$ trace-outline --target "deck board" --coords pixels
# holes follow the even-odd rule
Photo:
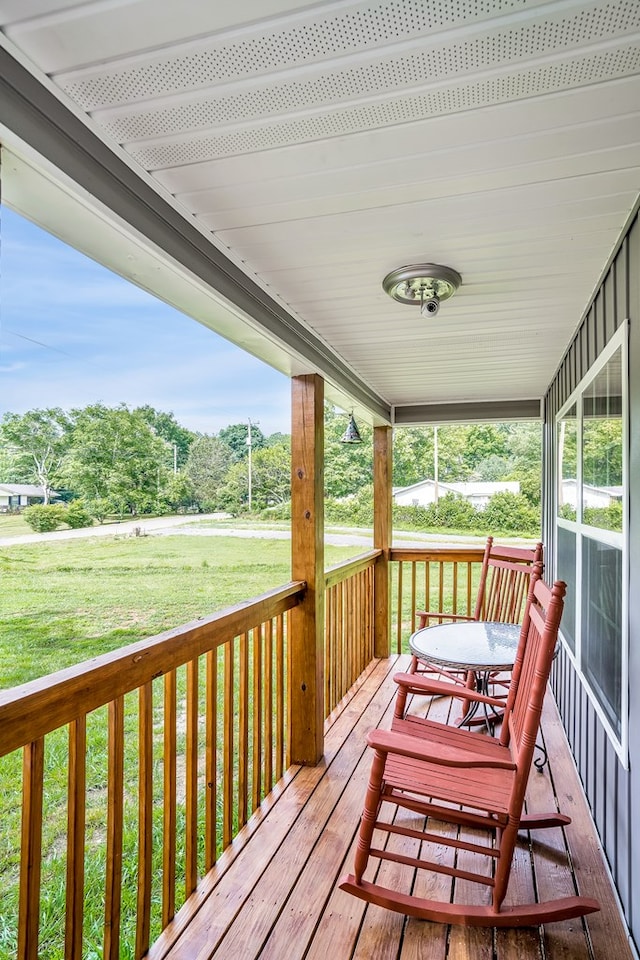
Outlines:
[[[575,820],[566,830],[533,831],[519,843],[507,900],[531,899],[536,888],[541,900],[579,889],[600,899],[604,910],[586,919],[515,931],[454,927],[417,921],[363,902],[336,888],[337,879],[352,866],[354,844],[370,763],[365,733],[374,726],[389,726],[396,689],[392,675],[406,664],[406,658],[393,658],[375,663],[327,722],[325,758],[316,768],[293,768],[276,794],[250,822],[149,953],[151,960],[222,960],[230,956],[251,960],[452,960],[469,957],[502,960],[594,960],[605,955],[631,960],[632,956],[584,799],[555,708],[550,700],[545,707],[542,729],[552,762],[543,774],[532,772],[528,800],[531,809],[557,809],[558,802]],[[372,865],[379,883],[405,885],[408,881],[397,864],[382,861]],[[448,896],[451,878],[419,873],[424,895]],[[429,715],[444,720],[452,708],[449,700],[433,700]],[[391,834],[387,842],[410,851],[412,840]],[[415,816],[403,810],[402,818]]]

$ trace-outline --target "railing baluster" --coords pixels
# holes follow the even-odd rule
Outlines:
[[[336,637],[334,654],[336,663],[337,673],[337,681],[332,704],[332,708],[339,701],[342,695],[345,678],[347,674],[347,659],[346,636],[347,626],[345,596],[345,587],[344,583],[336,584],[338,611],[338,632]]]
[[[252,765],[251,777],[252,789],[252,802],[251,811],[252,813],[260,806],[262,791],[262,709],[263,659],[262,654],[263,636],[262,625],[252,630],[253,644],[253,688]]]
[[[431,602],[431,562],[428,558],[425,562],[425,600],[426,604],[425,609],[428,610],[432,609]]]
[[[164,802],[163,819],[162,923],[165,928],[175,915],[176,868],[176,824],[177,810],[176,787],[177,753],[177,691],[176,670],[171,670],[164,676],[163,798]]]
[[[452,574],[453,586],[452,613],[458,613],[458,563],[454,562]]]
[[[248,636],[245,632],[240,638],[239,652],[240,658],[239,668],[238,715],[238,790],[237,795],[238,817],[238,828],[244,826],[247,821],[248,783],[248,736],[249,714],[249,682],[248,677],[249,671]]]
[[[206,701],[207,705],[206,716],[205,773],[205,871],[210,870],[217,858],[217,748],[217,673],[218,651],[214,649],[206,654]]]
[[[124,775],[124,697],[119,697],[108,704],[108,758],[106,874],[104,946],[103,955],[106,960],[118,960],[120,953],[120,932],[122,877],[123,805]]]
[[[286,669],[284,647],[284,618],[282,614],[276,618],[276,756],[275,771],[276,781],[280,781],[284,771],[285,745],[285,702],[284,695],[286,679]]]
[[[153,707],[152,684],[148,683],[139,688],[139,794],[138,798],[139,820],[138,845],[138,882],[135,956],[138,960],[149,950],[152,872],[153,816]]]
[[[417,572],[417,564],[412,562],[411,567],[411,606],[410,608],[411,612],[410,621],[413,625],[415,618],[415,612],[417,605],[417,584],[416,580]]]
[[[25,745],[23,752],[23,781],[22,826],[19,901],[18,956],[19,960],[38,960],[39,907],[41,872],[43,788],[44,766],[44,737]]]
[[[223,783],[223,849],[227,848],[233,839],[233,795],[234,773],[234,680],[235,672],[234,667],[235,645],[232,639],[224,648],[224,708]]]
[[[198,724],[199,714],[198,691],[198,659],[188,661],[186,669],[187,679],[186,704],[186,742],[185,797],[185,892],[187,897],[194,891],[197,884],[198,818],[197,799],[198,767],[199,752],[198,747]]]
[[[403,600],[403,563],[401,560],[398,564],[397,609],[396,651],[397,654],[401,653],[402,647],[402,622]]]
[[[69,761],[68,784],[67,840],[65,947],[65,960],[81,960],[83,949],[84,879],[84,861],[86,806],[86,716],[81,716],[69,724]]]
[[[273,621],[269,620],[265,626],[264,675],[264,789],[266,794],[273,788]]]

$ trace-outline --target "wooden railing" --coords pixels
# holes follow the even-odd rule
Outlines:
[[[391,650],[397,653],[407,652],[409,635],[417,628],[416,610],[445,611],[467,615],[472,615],[477,592],[484,546],[472,547],[433,546],[428,548],[392,549],[390,553],[392,622],[391,627]]]
[[[163,929],[183,922],[172,918],[286,770],[288,612],[301,601],[306,585],[296,581],[236,607],[0,694],[0,774],[5,792],[17,784],[5,810],[15,809],[15,825],[2,835],[15,838],[15,848],[4,850],[0,912],[5,933],[13,923],[16,943],[3,940],[0,954],[24,959],[56,955],[75,960],[92,953],[110,960],[123,956],[142,957]],[[325,713],[329,715],[374,657],[374,570],[382,551],[372,550],[325,573]],[[392,649],[401,652],[416,623],[416,610],[424,607],[471,613],[476,592],[482,548],[391,549]],[[61,931],[59,918],[64,912],[67,926]]]
[[[15,823],[16,850],[3,850],[2,915],[4,930],[16,926],[16,943],[3,943],[2,955],[29,958],[58,955],[73,960],[91,954],[114,960],[123,956],[143,957],[149,946],[286,769],[287,612],[299,602],[306,585],[296,581],[236,607],[0,694],[0,752],[3,789],[16,782],[15,810],[22,808],[22,829]],[[66,927],[60,930],[60,916],[65,913]]]
[[[343,697],[373,658],[374,634],[374,568],[381,551],[373,550],[331,568],[325,575],[325,714],[329,714]]]

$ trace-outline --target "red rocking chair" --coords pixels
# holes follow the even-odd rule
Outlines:
[[[516,624],[521,621],[527,597],[530,577],[534,564],[542,563],[543,545],[539,542],[531,548],[503,546],[494,543],[491,535],[487,539],[483,557],[474,611],[472,616],[442,611],[415,611],[418,618],[418,629],[445,622],[479,620]],[[449,677],[447,672],[433,665],[420,663],[417,657],[413,657],[408,672],[437,672]],[[457,676],[451,676],[452,681],[459,682]]]
[[[532,574],[519,646],[499,739],[429,721],[389,731],[373,730],[367,738],[374,754],[357,843],[354,873],[343,877],[339,887],[357,897],[395,911],[427,920],[478,926],[517,927],[575,918],[601,909],[595,899],[577,896],[518,906],[503,906],[519,828],[550,827],[571,822],[563,814],[523,815],[524,798],[563,606],[565,584],[558,580],[551,590],[540,577],[540,564]],[[418,868],[482,885],[488,891],[485,904],[456,902],[455,888],[452,902],[415,896],[409,880],[406,893],[363,879],[371,857],[394,861],[412,870]],[[373,844],[374,833],[389,833],[422,841],[419,856],[412,857]],[[473,852],[488,869],[475,871],[459,868],[453,855],[449,866],[442,854],[442,847]],[[379,818],[383,802],[420,815],[408,826]],[[437,692],[476,699],[482,695],[457,685],[421,679]],[[462,830],[459,838],[434,830],[429,821],[443,821]],[[464,838],[463,833],[468,826],[474,829],[474,840]],[[477,838],[478,831],[486,832],[486,843]],[[482,697],[497,704],[504,701]]]

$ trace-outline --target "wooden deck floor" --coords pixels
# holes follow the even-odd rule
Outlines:
[[[554,704],[548,696],[542,734],[552,762],[543,773],[531,772],[528,809],[560,808],[574,819],[568,828],[532,832],[531,838],[524,834],[514,862],[509,895],[514,900],[547,899],[577,891],[598,898],[603,910],[583,920],[568,921],[534,929],[500,931],[454,927],[412,920],[360,901],[337,889],[336,880],[353,865],[353,845],[371,759],[364,737],[371,726],[389,726],[395,687],[392,677],[407,661],[394,658],[376,663],[351,696],[327,723],[325,762],[315,768],[292,768],[276,793],[266,803],[151,950],[152,959],[189,960],[254,960],[460,960],[587,960],[614,957],[618,960],[631,960],[632,955]],[[395,865],[382,863],[380,882],[393,886]],[[442,714],[451,702],[434,700],[433,710]]]

